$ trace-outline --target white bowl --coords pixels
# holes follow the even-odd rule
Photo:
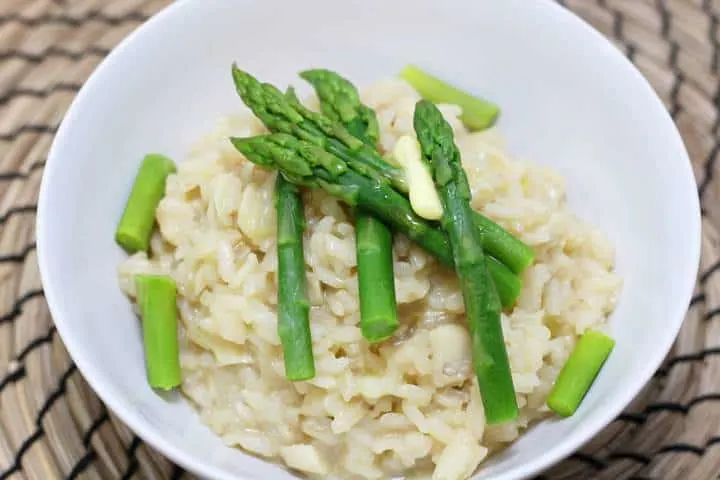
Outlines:
[[[348,0],[304,0],[300,2],[233,0],[184,0],[172,5],[128,37],[97,69],[77,97],[57,134],[42,182],[37,223],[39,260],[47,300],[62,338],[83,375],[109,407],[141,437],[176,462],[201,476],[218,480],[291,478],[283,469],[225,446],[205,427],[181,397],[162,398],[151,390],[146,383],[140,327],[117,284],[116,267],[125,254],[114,244],[113,233],[141,158],[149,151],[160,151],[180,160],[196,138],[210,130],[216,118],[243,108],[231,82],[230,67],[233,61],[264,80],[283,85],[299,83],[295,73],[309,67],[332,67],[361,85],[396,74],[407,63],[416,63],[466,88],[495,100],[503,109],[500,126],[513,153],[557,168],[568,180],[570,205],[580,216],[607,232],[617,247],[618,271],[625,280],[621,300],[610,321],[617,346],[591,391],[574,417],[540,424],[482,467],[475,479],[510,480],[535,474],[574,451],[612,420],[648,380],[669,349],[682,322],[693,287],[699,259],[699,205],[689,159],[673,123],[647,82],[606,39],[573,15],[550,1],[502,0]]]

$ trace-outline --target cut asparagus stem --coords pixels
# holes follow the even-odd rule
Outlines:
[[[151,235],[155,220],[155,212],[158,204],[164,194],[166,180],[169,175],[177,170],[171,159],[159,154],[150,154],[145,157],[137,174],[128,200],[117,228],[115,238],[117,243],[129,253],[148,250]]]
[[[412,85],[423,98],[435,103],[446,103],[458,105],[462,110],[461,120],[471,130],[481,130],[490,127],[496,119],[500,111],[498,106],[487,100],[472,95],[453,86],[442,80],[427,73],[415,66],[409,65],[400,72],[400,77]]]
[[[615,343],[613,339],[598,331],[588,330],[581,336],[567,361],[562,368],[554,385],[548,397],[547,404],[550,409],[559,415],[566,417],[573,415],[578,408],[614,347]]]
[[[472,359],[480,390],[487,424],[499,424],[515,420],[519,412],[504,339],[501,321],[501,304],[494,284],[491,278],[477,229],[473,226],[470,203],[471,195],[467,178],[461,163],[460,153],[454,142],[452,129],[434,104],[422,99],[415,107],[414,126],[423,153],[430,167],[443,204],[442,226],[447,232],[464,299],[466,320],[469,326],[472,342]]]
[[[312,144],[341,159],[350,167],[362,175],[382,179],[406,197],[408,192],[406,181],[402,170],[387,163],[374,148],[371,148],[353,136],[340,124],[321,114],[314,113],[305,108],[294,95],[286,95],[272,85],[260,82],[251,75],[233,65],[232,72],[237,92],[243,101],[272,133],[285,133]],[[518,273],[535,260],[533,250],[492,221],[474,212],[473,218],[481,232],[483,245],[489,253]]]
[[[364,337],[371,342],[381,342],[391,337],[399,326],[395,293],[392,248],[392,237],[390,231],[382,222],[367,214],[361,213],[356,217],[357,240],[356,245],[358,268],[358,279],[361,314],[361,330]]]
[[[171,277],[158,275],[137,275],[135,278],[137,302],[141,315],[148,383],[153,388],[168,390],[178,387],[181,382],[177,325],[176,285]]]
[[[275,197],[277,216],[278,290],[278,332],[283,348],[286,376],[289,380],[296,381],[308,380],[315,376],[315,370],[309,319],[309,303],[306,292],[304,251],[303,246],[303,234],[305,223],[302,202],[297,187],[283,178],[282,174],[277,175]]]
[[[250,161],[265,167],[279,169],[287,179],[296,184],[313,188],[320,188],[352,207],[357,206],[368,212],[396,231],[403,233],[450,269],[455,266],[447,234],[437,226],[416,215],[407,199],[382,180],[362,175],[351,169],[339,158],[310,143],[285,134],[270,134],[247,138],[231,138],[232,145]],[[504,307],[510,307],[515,303],[522,286],[522,281],[502,263],[489,259],[489,268]]]
[[[356,250],[362,334],[370,342],[380,342],[390,338],[399,326],[395,289],[392,249],[392,235],[389,228],[372,216],[359,209],[356,212]],[[329,119],[342,123],[351,134],[372,148],[376,146],[379,130],[375,112],[360,102],[359,94],[353,84],[334,72],[320,69],[304,71],[299,75],[313,86],[320,101],[321,109]]]

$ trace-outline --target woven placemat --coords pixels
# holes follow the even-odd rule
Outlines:
[[[0,479],[175,479],[192,477],[152,450],[107,411],[81,377],[57,335],[45,303],[36,262],[34,228],[37,194],[47,152],[58,123],[84,80],[115,44],[170,1],[166,0],[0,0]],[[541,476],[547,479],[720,479],[720,279],[718,253],[720,214],[720,181],[713,179],[720,147],[717,138],[720,121],[720,0],[569,0],[562,3],[607,35],[646,75],[671,112],[690,151],[703,204],[703,235],[701,276],[685,324],[665,364],[630,407],[586,447]]]

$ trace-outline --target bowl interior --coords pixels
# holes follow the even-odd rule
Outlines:
[[[699,255],[699,209],[688,158],[672,122],[646,82],[606,40],[575,17],[549,1],[497,0],[437,2],[433,0],[260,2],[247,0],[187,0],[177,3],[138,30],[102,64],[79,95],[56,138],[43,181],[38,219],[38,246],[45,289],[59,332],[83,374],[116,413],[145,439],[185,467],[209,478],[284,478],[285,471],[222,445],[178,396],[161,397],[150,390],[145,379],[140,326],[116,283],[116,267],[125,254],[113,243],[114,230],[142,155],[155,150],[180,160],[192,142],[211,129],[218,117],[244,108],[233,90],[229,67],[233,61],[264,80],[306,89],[295,73],[310,66],[336,69],[360,85],[397,74],[406,63],[415,63],[497,102],[503,110],[500,126],[511,151],[520,157],[552,166],[566,176],[571,209],[606,232],[617,246],[618,271],[625,278],[622,297],[610,323],[618,346],[577,414],[568,420],[544,422],[484,467],[476,478],[510,479],[532,474],[577,449],[625,406],[656,368],[676,335],[691,293]]]

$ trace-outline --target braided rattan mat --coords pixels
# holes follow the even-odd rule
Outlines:
[[[167,462],[108,413],[80,376],[57,336],[44,301],[35,256],[34,227],[37,193],[48,148],[58,123],[84,79],[116,43],[170,0],[0,0],[0,480],[75,478],[104,479],[134,478],[163,479],[191,478],[189,474]],[[720,216],[720,180],[712,180],[720,150],[717,138],[720,122],[720,0],[569,0],[564,3],[613,40],[649,79],[675,118],[691,154],[704,207],[702,263],[697,292],[677,342],[665,364],[631,407],[585,448],[543,475],[546,479],[712,479],[720,475],[720,272],[718,251]]]

